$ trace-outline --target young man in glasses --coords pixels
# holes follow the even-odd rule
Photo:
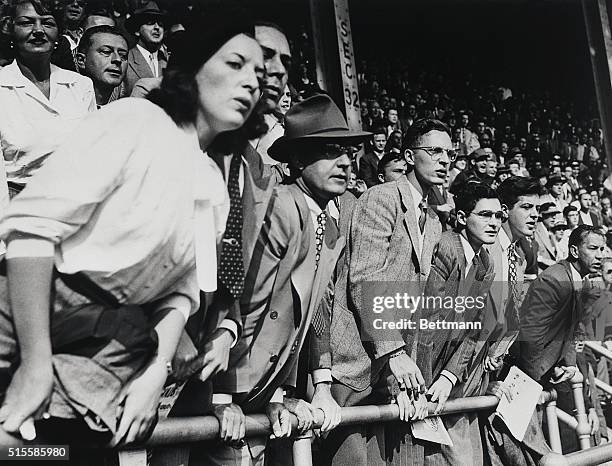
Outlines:
[[[374,336],[370,311],[363,301],[363,288],[374,282],[389,284],[388,288],[377,290],[382,295],[394,293],[397,287],[424,284],[430,269],[433,250],[440,238],[442,227],[437,215],[427,204],[428,195],[433,186],[440,186],[445,182],[449,166],[455,155],[448,127],[442,122],[432,119],[422,119],[414,122],[405,135],[402,152],[408,163],[408,173],[397,180],[372,187],[359,198],[353,213],[346,256],[346,264],[336,283],[331,324],[332,394],[340,406],[364,405],[388,401],[390,392],[399,394],[399,387],[424,392],[424,379],[414,360],[406,350],[403,332],[397,330],[389,331],[383,340]],[[322,449],[325,458],[320,460],[320,464],[344,464],[361,465],[386,464],[376,445],[384,435],[377,427],[351,426],[336,429],[330,433]],[[409,423],[395,423],[384,429],[398,433],[402,438],[396,438],[398,448],[412,449],[412,439],[400,446],[404,437],[411,438]],[[425,416],[425,398],[421,395],[418,414],[412,406],[405,407],[410,415]]]
[[[492,245],[496,240],[504,215],[497,193],[486,184],[479,182],[467,182],[457,194],[455,200],[457,219],[457,231],[444,231],[434,252],[431,270],[425,288],[424,296],[442,300],[437,304],[422,307],[415,315],[420,323],[419,328],[417,352],[417,363],[422,370],[427,383],[431,385],[426,396],[433,402],[437,402],[436,414],[440,413],[449,397],[456,398],[465,396],[465,383],[468,379],[468,365],[472,360],[477,343],[481,337],[480,327],[484,318],[486,299],[494,277],[494,267],[487,251],[483,246]],[[482,464],[482,450],[477,412],[444,416],[444,423],[453,442],[453,446],[431,445],[426,450],[428,461],[433,461],[437,464]],[[452,300],[454,306],[447,306],[448,299]],[[404,391],[399,396],[406,396]]]
[[[310,328],[317,339],[330,329],[318,305],[329,286],[336,263],[344,245],[344,238],[340,236],[332,200],[346,191],[351,165],[350,147],[370,137],[370,133],[350,131],[340,110],[327,95],[315,95],[291,107],[285,116],[286,134],[275,141],[267,152],[276,160],[290,165],[290,179],[285,183],[275,187],[245,273],[244,288],[240,301],[242,333],[236,345],[231,351],[228,370],[215,378],[215,410],[222,426],[221,438],[234,444],[245,435],[243,413],[267,412],[275,437],[289,437],[291,430],[290,411],[299,417],[298,428],[308,430],[313,425],[315,408],[320,407],[325,413],[326,427],[338,425],[340,411],[334,403],[329,390],[331,379],[329,362],[320,357],[313,373],[316,402],[312,406],[305,401],[283,396],[284,391],[293,392],[297,383],[298,357]],[[250,439],[247,445],[235,449],[228,446],[208,449],[207,465],[263,465],[266,439]]]

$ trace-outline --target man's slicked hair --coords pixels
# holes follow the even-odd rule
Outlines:
[[[402,152],[415,147],[419,145],[422,136],[432,131],[438,131],[447,133],[451,137],[450,128],[440,120],[427,118],[423,118],[415,121],[408,129],[404,137],[402,147]]]
[[[102,33],[110,34],[121,37],[126,41],[126,48],[129,48],[129,41],[120,30],[116,27],[108,25],[100,25],[89,28],[85,31],[79,42],[78,49],[78,53],[86,53],[91,46],[93,42],[92,38],[95,34]]]
[[[601,236],[605,241],[605,237],[600,228],[589,225],[583,224],[577,226],[571,233],[568,242],[568,247],[576,246],[579,247],[583,245],[587,238],[591,234],[595,234]]]
[[[507,206],[508,209],[512,209],[518,201],[520,196],[538,195],[538,196],[542,194],[542,189],[537,179],[529,177],[511,176],[501,183],[497,190],[501,203]]]

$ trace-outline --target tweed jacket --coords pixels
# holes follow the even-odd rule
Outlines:
[[[390,341],[375,341],[362,323],[369,315],[362,303],[362,285],[367,282],[386,282],[396,289],[398,282],[425,283],[430,268],[433,251],[441,236],[441,224],[433,209],[428,209],[423,238],[423,249],[419,245],[418,223],[408,179],[402,176],[398,181],[375,186],[364,193],[357,202],[352,217],[344,267],[336,283],[331,320],[332,375],[335,379],[357,391],[362,391],[377,381],[387,361],[386,355],[404,346],[404,335],[398,331],[388,337]]]
[[[315,309],[324,293],[344,244],[344,238],[340,238],[332,245],[324,242],[318,266],[315,273],[315,235],[310,212],[302,191],[295,184],[275,186],[262,225],[253,248],[245,280],[245,288],[241,301],[241,313],[243,330],[240,340],[230,354],[229,368],[216,384],[223,391],[240,395],[239,402],[245,412],[252,412],[262,409],[268,402],[277,388],[283,386],[296,386],[298,356],[304,342]]]

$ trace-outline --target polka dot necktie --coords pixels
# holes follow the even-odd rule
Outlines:
[[[326,223],[327,221],[327,213],[323,210],[317,217],[317,224],[315,242],[316,247],[315,264],[315,269],[317,271],[324,239]],[[322,313],[318,307],[314,310],[314,313],[311,324],[316,335],[320,338],[325,328],[325,320]]]
[[[230,208],[224,236],[222,243],[222,248],[219,266],[219,276],[220,280],[228,289],[231,294],[234,298],[239,298],[243,292],[244,284],[244,267],[242,249],[242,239],[243,211],[242,200],[240,192],[239,179],[241,160],[239,156],[233,155],[231,161],[228,179],[228,188],[230,200]]]

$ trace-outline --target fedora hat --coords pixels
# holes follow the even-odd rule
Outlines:
[[[159,8],[158,4],[154,1],[150,1],[139,8],[135,9],[133,14],[126,20],[125,25],[126,29],[130,32],[135,32],[144,22],[148,18],[167,18],[167,12]]]
[[[370,137],[372,133],[368,132],[350,130],[341,111],[329,96],[324,94],[316,94],[293,106],[285,115],[285,134],[274,142],[268,150],[268,155],[280,162],[286,162],[291,158],[290,149],[296,144],[307,141],[329,143],[338,143],[345,144],[358,143]]]

